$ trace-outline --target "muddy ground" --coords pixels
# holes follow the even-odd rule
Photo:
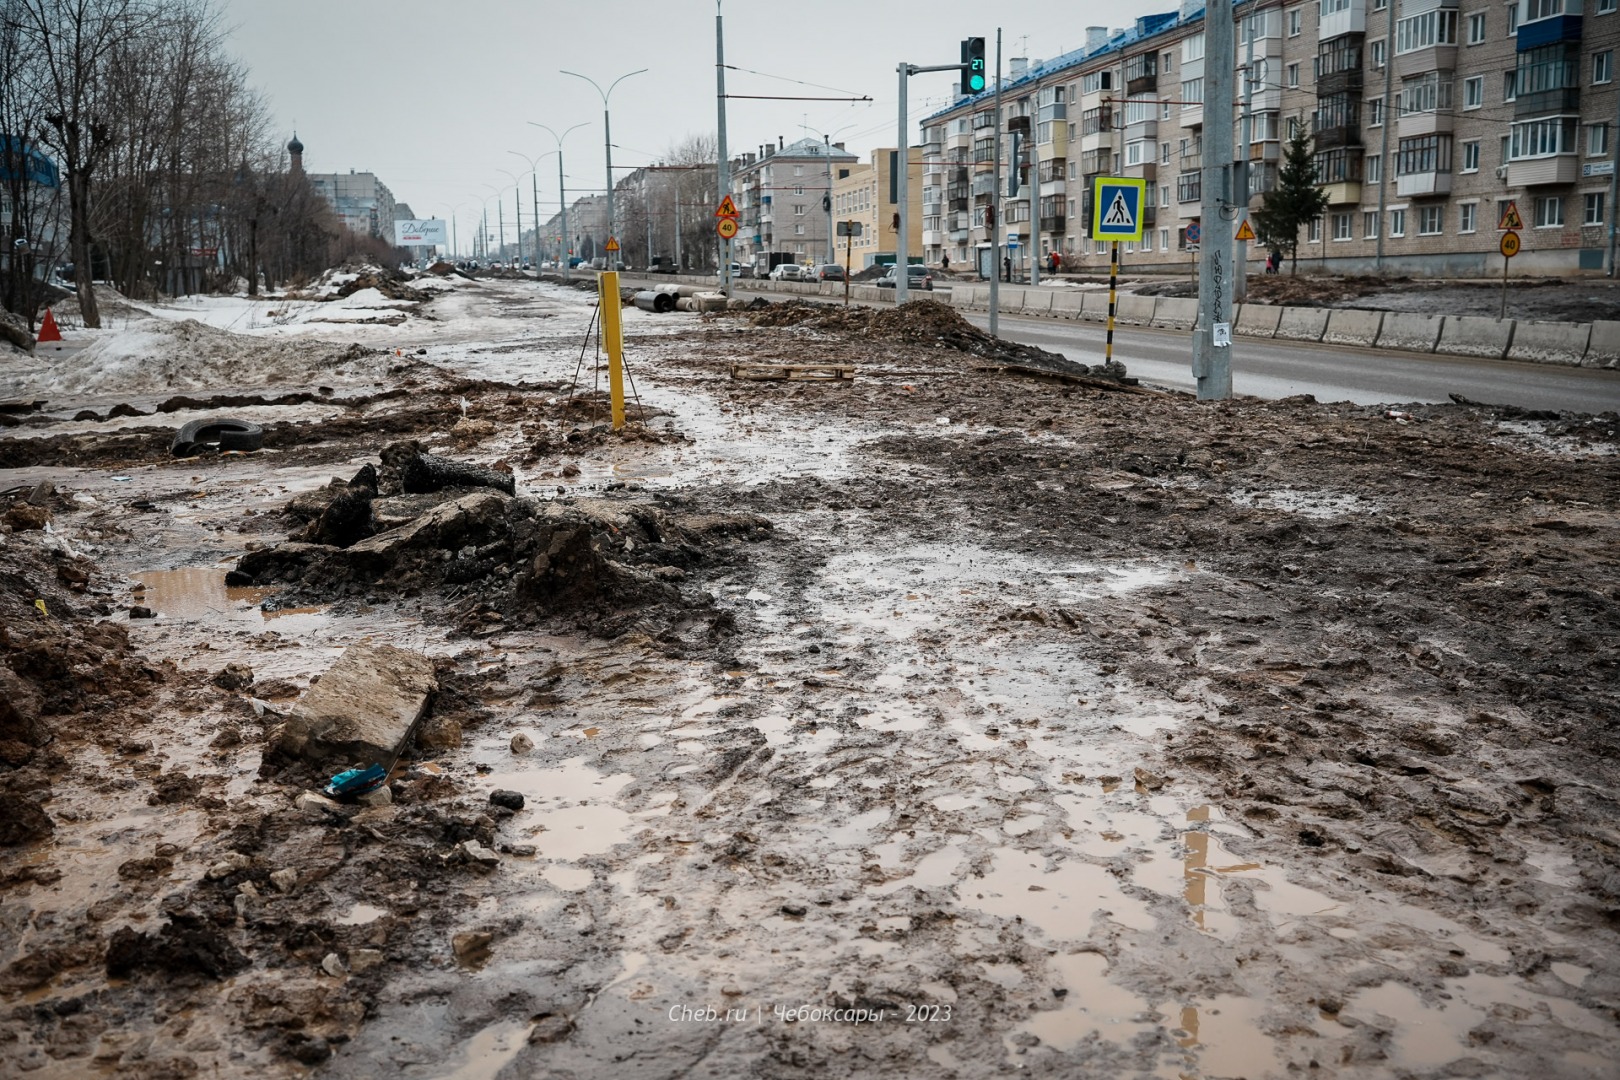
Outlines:
[[[1109,380],[1066,384],[989,370],[969,327],[939,333],[947,312],[861,323],[626,313],[635,403],[625,435],[604,430],[587,294],[538,284],[480,282],[356,331],[349,380],[309,399],[246,405],[268,429],[264,452],[172,460],[168,434],[218,401],[161,412],[165,388],[99,377],[92,397],[30,373],[46,404],[0,436],[0,492],[19,485],[0,550],[8,713],[1,716],[0,904],[0,1073],[37,1076],[623,1077],[1608,1076],[1620,1041],[1620,839],[1617,810],[1616,417],[1528,415],[1487,405],[1354,407],[1298,399],[1201,404]],[[294,801],[312,779],[264,760],[279,713],[355,641],[390,642],[434,657],[441,690],[383,805],[305,812]],[[477,519],[437,549],[431,532],[384,567],[356,561],[334,532],[314,558],[274,556],[322,525],[321,506],[393,443],[511,473],[514,491],[377,492],[372,529],[472,493]],[[854,382],[754,382],[729,378],[732,363],[788,360],[858,366]],[[569,539],[580,574],[536,586],[539,525]],[[281,368],[253,391],[268,400],[314,389]],[[516,812],[489,803],[496,789],[525,796]]]

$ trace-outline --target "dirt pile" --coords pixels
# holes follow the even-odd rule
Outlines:
[[[545,501],[514,497],[511,474],[424,455],[413,443],[385,449],[380,470],[368,465],[354,478],[296,497],[284,511],[302,525],[287,543],[246,553],[227,579],[231,585],[289,584],[288,600],[328,603],[349,596],[375,602],[388,595],[429,598],[452,608],[460,630],[477,635],[558,616],[601,633],[616,634],[636,625],[667,631],[710,610],[708,596],[685,597],[677,585],[695,565],[735,556],[733,541],[763,538],[771,532],[770,521],[753,515],[686,517],[649,504],[599,500]]]
[[[968,322],[948,304],[932,300],[915,300],[901,307],[845,307],[792,299],[743,316],[757,327],[801,327],[895,345],[951,350],[966,353],[994,364],[1030,366],[1074,375],[1124,380],[1126,371],[1121,364],[1087,366],[1039,348],[996,338]]]
[[[361,272],[353,279],[337,287],[336,292],[324,298],[328,300],[346,298],[365,289],[374,289],[388,299],[411,301],[421,300],[421,295],[412,285],[409,278],[398,271],[372,267]]]

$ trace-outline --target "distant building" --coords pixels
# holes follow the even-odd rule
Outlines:
[[[348,173],[307,173],[308,178],[314,191],[328,202],[343,225],[354,232],[393,241],[393,222],[399,217],[397,205],[390,189],[371,172],[357,172],[351,169]],[[302,153],[304,148],[295,135],[288,145],[294,173],[302,171]]]
[[[835,238],[834,259],[841,265],[845,262],[846,244],[851,268],[857,272],[876,262],[893,262],[897,251],[897,232],[895,221],[898,210],[898,152],[891,148],[873,150],[871,162],[850,166],[844,178],[835,180],[833,188],[833,217],[835,222],[852,221],[861,222],[861,235],[850,239]],[[916,210],[922,205],[922,175],[914,166],[910,175],[908,247],[909,257],[920,261],[923,256],[921,214]],[[913,166],[919,160],[917,149],[911,151]],[[817,254],[815,260],[820,262],[824,255]]]
[[[23,256],[31,266],[31,274],[43,277],[51,270],[53,260],[66,257],[67,213],[65,194],[57,164],[36,146],[16,136],[0,133],[0,240],[0,266],[9,268],[12,256]],[[22,217],[18,217],[19,207],[13,200],[20,196]]]
[[[808,137],[791,145],[761,146],[757,155],[748,152],[732,162],[732,196],[739,211],[739,230],[735,246],[735,258],[742,263],[753,263],[757,256],[772,252],[791,253],[799,263],[823,260],[828,246],[828,214],[823,204],[840,178],[846,177],[858,159],[840,143],[830,145]]]

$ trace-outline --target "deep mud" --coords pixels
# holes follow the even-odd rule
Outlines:
[[[594,393],[568,401],[591,298],[544,285],[492,283],[462,314],[542,306],[545,330],[466,341],[411,393],[268,430],[265,452],[183,462],[73,450],[40,426],[35,463],[0,475],[0,491],[51,478],[50,526],[5,534],[0,589],[8,643],[43,641],[42,595],[73,662],[46,671],[6,661],[39,703],[0,790],[37,808],[0,861],[0,1073],[42,1076],[618,1077],[1607,1076],[1620,1045],[1616,460],[1616,417],[1532,415],[1474,404],[1363,408],[1299,400],[1214,403],[1009,377],[916,326],[893,333],[628,316],[632,372],[649,413],[623,436],[604,430]],[[345,646],[365,639],[432,655],[441,688],[382,805],[299,803],[310,778],[259,767],[276,718]],[[513,477],[513,495],[487,486],[406,493],[395,442]],[[727,377],[735,361],[854,364],[854,383],[752,382]],[[67,420],[79,403],[53,397],[44,411]]]

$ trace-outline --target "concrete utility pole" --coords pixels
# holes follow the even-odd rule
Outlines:
[[[1231,294],[1230,287],[1234,206],[1230,189],[1233,160],[1233,80],[1235,63],[1234,22],[1231,7],[1210,5],[1205,10],[1205,117],[1201,169],[1201,246],[1205,256],[1200,262],[1198,320],[1194,330],[1192,368],[1199,400],[1221,400],[1231,398]]]
[[[1244,69],[1241,122],[1241,145],[1237,148],[1234,183],[1239,211],[1236,219],[1239,223],[1249,220],[1249,156],[1252,136],[1251,129],[1251,106],[1254,81],[1254,34],[1246,31],[1247,43],[1247,56]],[[1233,300],[1240,303],[1246,300],[1247,286],[1247,240],[1234,240],[1235,260]]]
[[[723,17],[720,12],[721,0],[716,0],[717,145],[717,207],[729,192],[729,166],[728,157],[723,42]],[[731,265],[733,249],[731,240],[722,238],[719,250],[721,290],[729,299],[732,295]],[[679,250],[679,196],[677,196],[677,254]]]
[[[1377,272],[1382,273],[1384,269],[1385,235],[1387,231],[1387,177],[1395,174],[1389,154],[1389,134],[1394,121],[1391,111],[1393,60],[1396,21],[1394,8],[1386,10],[1386,33],[1384,41],[1384,91],[1381,107],[1381,148],[1379,185],[1378,220],[1375,266]]]
[[[559,136],[550,126],[530,121],[529,125],[539,127],[553,136],[557,143],[559,187],[559,205],[562,236],[562,250],[558,261],[562,263],[561,269],[568,270],[567,261],[573,239],[568,226],[566,192],[564,186],[564,163],[562,147],[566,135],[579,128],[588,125],[584,122],[569,127]],[[536,208],[536,217],[538,226],[538,212]]]
[[[998,27],[996,38],[996,62],[993,104],[995,115],[993,150],[992,188],[990,207],[992,222],[989,230],[991,246],[990,251],[989,332],[992,337],[998,336],[999,322],[999,286],[1001,274],[1001,150],[1002,29]]]

